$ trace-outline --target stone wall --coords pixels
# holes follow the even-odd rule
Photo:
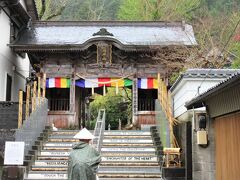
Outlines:
[[[193,128],[192,135],[192,154],[193,174],[193,180],[214,180],[215,178],[215,145],[214,128],[214,124],[213,120],[208,120],[207,128],[208,136],[209,143],[207,147],[202,147],[198,145],[197,144],[197,135],[196,130],[195,132]]]
[[[183,167],[185,168],[185,179],[190,180],[192,179],[192,145],[191,141],[192,137],[191,132],[191,122],[183,122],[178,124],[176,129],[175,132],[176,137],[179,144],[182,150],[181,156],[182,166]]]
[[[14,141],[15,139],[15,129],[0,129],[0,167],[3,163],[3,158],[5,146],[5,141]]]
[[[17,129],[18,123],[18,103],[16,102],[0,102],[0,167],[3,163],[3,158],[5,146],[5,141],[14,141],[15,139],[14,140],[15,129]]]

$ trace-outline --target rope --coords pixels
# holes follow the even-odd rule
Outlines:
[[[95,81],[88,79],[87,78],[82,76],[77,73],[76,72],[76,76],[78,76],[80,78],[93,83],[98,84],[103,84],[103,85],[112,83],[117,82],[120,80],[122,80],[129,77],[133,75],[134,73],[127,75],[118,79],[110,80],[111,81],[101,82]]]

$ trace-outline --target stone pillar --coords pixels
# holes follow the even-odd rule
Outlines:
[[[133,79],[132,92],[132,123],[135,124],[137,123],[137,119],[138,107],[138,80],[135,76]]]

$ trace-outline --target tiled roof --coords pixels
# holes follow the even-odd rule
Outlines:
[[[198,108],[196,107],[201,107],[202,105],[202,101],[218,92],[220,90],[224,89],[230,85],[228,84],[237,83],[235,82],[240,82],[240,72],[237,73],[231,76],[225,80],[224,80],[215,86],[211,88],[197,97],[188,102],[187,102],[185,106],[188,108],[186,109],[191,109],[193,107]]]
[[[188,46],[192,46],[197,45],[194,35],[193,30],[191,25],[185,24],[181,22],[174,23],[156,22],[103,22],[37,22],[33,23],[32,28],[24,30],[19,40],[9,46],[21,48],[29,48],[33,46],[38,47],[42,49],[48,49],[50,45],[53,48],[64,47],[68,48],[73,47],[77,48],[82,49],[86,48],[86,45],[92,42],[99,40],[108,40],[114,42],[125,49],[130,48],[138,48],[156,46],[177,46],[181,45]],[[109,32],[114,36],[106,35],[95,35],[93,34],[99,32],[101,28],[105,28]]]
[[[170,91],[173,91],[177,86],[183,78],[204,78],[202,79],[211,78],[227,78],[232,76],[237,73],[240,73],[240,69],[188,69],[187,71],[181,74],[175,82],[170,89]]]

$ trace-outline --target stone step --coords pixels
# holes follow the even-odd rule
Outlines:
[[[127,178],[127,180],[164,180],[161,178]],[[120,178],[99,178],[99,180],[123,180],[121,176]]]
[[[75,134],[79,132],[79,130],[58,130],[56,131],[52,131],[53,136],[54,135],[59,134],[65,134],[63,135],[68,134]]]
[[[143,136],[143,135],[145,136],[149,135],[149,136],[152,134],[148,131],[142,131],[138,130],[134,131],[132,130],[128,131],[116,130],[114,131],[106,131],[104,132],[104,136],[109,136],[107,135],[111,136],[116,135],[120,136],[118,135],[125,136],[134,136],[132,135],[136,136],[140,135]]]
[[[131,139],[129,138],[134,139],[151,139],[153,138],[149,135],[145,136],[146,135],[137,135],[139,136],[133,135],[106,135],[105,134],[104,139],[129,139],[127,138]]]
[[[133,143],[104,143],[102,146],[102,148],[107,147],[156,147],[152,144],[154,143],[147,144],[147,143],[142,144],[141,142],[141,144]]]
[[[53,172],[39,171],[35,172],[37,171],[30,171],[27,177],[27,178],[24,179],[29,180],[33,180],[33,179],[35,180],[40,179],[38,180],[43,179],[49,179],[56,180],[63,179],[67,179],[67,172],[65,171]]]
[[[73,136],[74,138],[75,134],[71,135],[67,134],[65,135],[53,135],[49,136],[49,139],[74,139]]]
[[[158,180],[158,179],[162,180],[161,175],[161,174],[156,173],[158,174],[151,173],[153,174],[137,173],[139,174],[131,173],[98,173],[99,180],[104,180],[102,179],[107,180],[107,179],[110,180],[117,179],[121,180],[125,179],[127,180],[132,179],[136,180],[141,179],[147,180],[145,179],[152,180]]]
[[[46,150],[42,150],[39,155],[42,156],[53,156],[51,157],[58,156],[69,156],[70,152],[71,151],[66,151],[52,150],[53,151]]]
[[[161,174],[159,166],[128,166],[124,165],[126,166],[100,166],[98,173],[98,177],[103,178],[160,178],[161,176]]]
[[[45,147],[54,147],[52,146],[59,147],[71,147],[78,142],[47,142],[42,145]]]
[[[102,147],[101,150],[101,152],[154,152],[156,151],[155,148],[151,147],[145,147],[147,148],[143,147]]]
[[[102,156],[102,162],[156,162],[158,161],[158,157],[156,156],[150,156],[152,155],[146,156],[139,156],[133,155],[135,156]]]
[[[58,150],[64,150],[69,151],[73,148],[72,147],[66,146],[60,146],[62,147],[58,146],[60,147],[56,146],[43,146],[43,150],[53,150],[57,151]]]
[[[48,142],[71,142],[76,143],[80,141],[77,139],[72,138],[74,137],[70,138],[65,138],[67,137],[62,138],[54,137],[50,137],[48,140]]]
[[[125,139],[126,138],[122,139],[124,138],[120,139],[103,139],[103,143],[128,143],[135,144],[139,143],[143,144],[144,143],[148,144],[153,143],[152,139],[140,139],[142,138],[134,139],[129,138]]]
[[[63,171],[67,171],[67,167],[68,168],[66,165],[58,166],[40,166],[32,165],[31,170],[34,171],[50,171],[54,172]]]
[[[120,166],[159,166],[159,163],[157,162],[128,162],[124,161],[126,162],[101,162],[101,164],[99,165],[104,166],[115,166],[113,167]]]
[[[38,155],[37,160],[68,160],[68,156],[55,156],[49,155],[51,156],[39,156]]]
[[[65,135],[63,136],[68,135],[73,135],[77,134],[80,130],[59,130],[57,131],[52,131],[52,133],[50,134],[55,135]],[[92,133],[93,133],[93,130],[88,130]]]
[[[156,152],[121,152],[117,151],[119,152],[101,152],[101,156],[103,157],[116,156],[114,157],[119,156],[145,156],[143,157],[151,156],[155,156],[156,154]]]
[[[68,165],[68,161],[66,160],[37,160],[34,162],[34,166],[59,166],[64,167]]]
[[[135,156],[141,156],[143,157],[156,156],[156,153],[154,152],[101,152],[101,156],[104,157],[110,157],[112,156],[117,157],[132,156],[130,157]]]
[[[160,167],[156,166],[144,166],[140,167],[134,166],[117,166],[119,167],[111,166],[100,166],[98,170],[98,173],[107,173],[105,172],[114,173],[125,173],[123,172],[130,173],[134,173],[132,172],[139,173],[144,173],[146,174],[157,173],[155,174],[159,173],[160,175]]]

